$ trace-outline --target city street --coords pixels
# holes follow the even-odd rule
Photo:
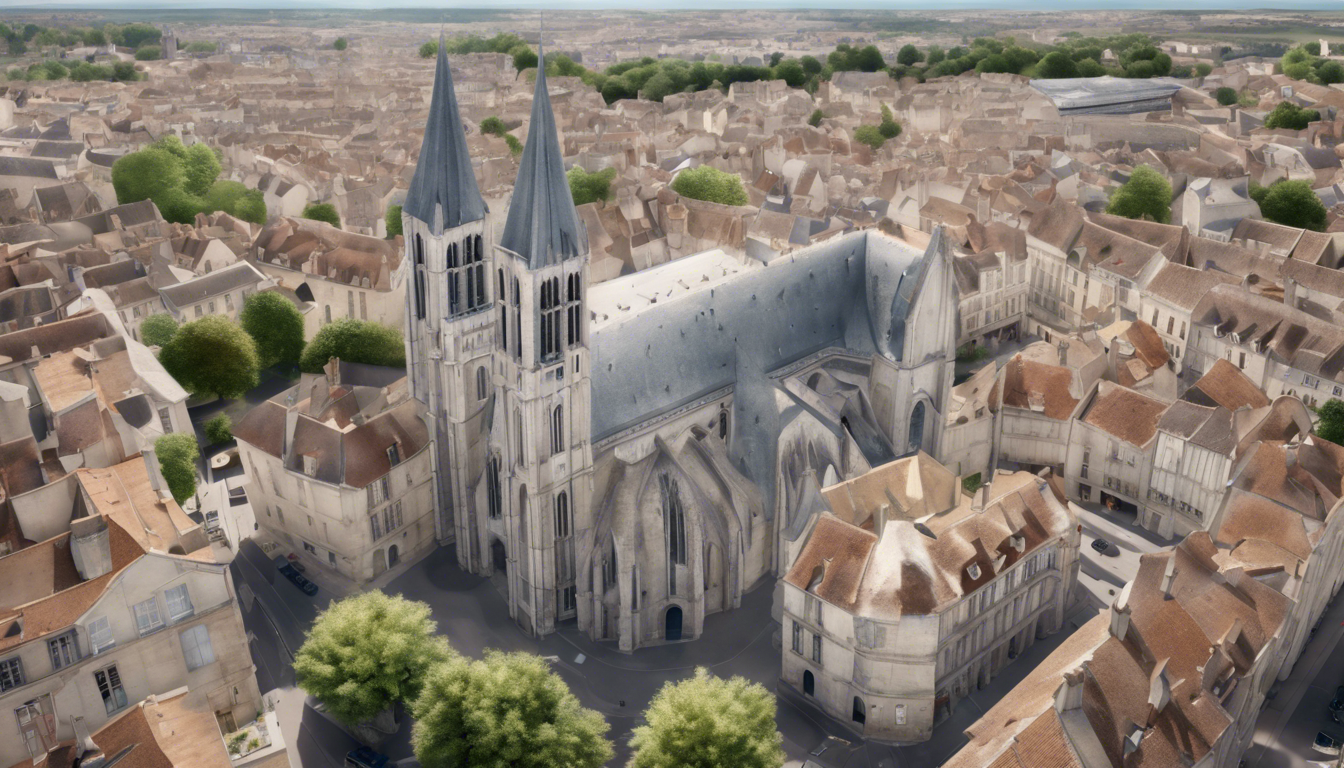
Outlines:
[[[1135,516],[1131,513],[1112,511],[1099,504],[1075,504],[1074,508],[1081,510],[1082,539],[1080,545],[1082,564],[1079,581],[1095,601],[1098,608],[1108,607],[1126,583],[1134,578],[1138,571],[1141,555],[1169,547],[1176,544],[1134,524]],[[1093,548],[1093,544],[1100,537],[1112,545],[1104,555]]]
[[[1306,768],[1310,766],[1334,765],[1333,758],[1313,749],[1312,742],[1318,731],[1324,731],[1337,740],[1344,740],[1344,726],[1330,721],[1327,707],[1338,685],[1344,684],[1344,646],[1339,642],[1344,633],[1344,601],[1337,598],[1327,609],[1289,676],[1271,689],[1272,700],[1268,700],[1257,721],[1254,742],[1244,757],[1245,768]]]
[[[584,704],[607,717],[617,754],[611,765],[623,765],[629,756],[627,738],[649,700],[665,682],[687,678],[700,665],[721,676],[742,675],[781,693],[777,718],[791,766],[797,766],[824,742],[830,746],[814,760],[830,768],[914,768],[942,763],[964,743],[963,731],[1097,610],[1086,604],[1069,616],[1064,630],[1030,647],[986,688],[965,699],[929,742],[901,748],[867,743],[777,684],[780,651],[775,638],[776,623],[770,618],[771,589],[763,584],[745,596],[741,609],[709,616],[703,640],[645,648],[633,654],[619,653],[613,646],[590,642],[572,623],[540,641],[524,634],[508,615],[507,603],[492,581],[460,571],[453,550],[450,546],[437,550],[386,586],[385,591],[429,603],[441,631],[457,651],[477,658],[488,648],[535,653],[552,659],[555,669]],[[332,597],[327,589],[310,599],[279,577],[270,559],[252,541],[246,541],[232,567],[243,596],[255,595],[253,606],[244,600],[244,620],[255,639],[253,651],[263,692],[278,688],[276,709],[290,745],[290,756],[295,766],[336,766],[355,741],[321,715],[304,706],[304,694],[294,686],[289,654],[301,645],[305,629]],[[410,721],[404,717],[402,730],[382,746],[393,759],[410,756]]]

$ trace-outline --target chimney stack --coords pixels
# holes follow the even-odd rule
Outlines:
[[[1118,641],[1124,641],[1129,629],[1131,611],[1128,603],[1132,581],[1125,584],[1111,609],[1110,632]]]
[[[1169,554],[1161,582],[1161,588],[1166,599],[1171,599],[1174,582],[1177,573],[1174,556]]]
[[[100,514],[73,520],[70,525],[71,530],[70,537],[71,555],[78,573],[86,581],[96,578],[110,572],[112,568],[108,523]]]
[[[1147,727],[1153,727],[1158,716],[1170,701],[1171,697],[1171,686],[1165,671],[1167,660],[1163,659],[1154,668],[1150,676],[1150,688],[1148,700],[1149,709],[1146,723]]]

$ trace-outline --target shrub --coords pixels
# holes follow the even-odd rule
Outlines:
[[[222,413],[207,421],[204,427],[205,435],[212,445],[221,445],[229,442],[233,439],[232,430],[232,421],[227,414]]]
[[[340,217],[333,204],[327,203],[311,203],[306,206],[301,215],[304,218],[325,222],[337,228],[341,227]]]
[[[824,112],[819,108],[814,110],[814,111],[809,118],[808,123],[813,127],[819,127],[825,116]]]
[[[139,61],[150,61],[162,59],[162,50],[160,46],[150,45],[139,48],[134,55],[135,59]]]
[[[329,360],[334,357],[349,362],[391,367],[404,367],[406,362],[403,338],[399,330],[375,322],[344,318],[332,322],[322,327],[305,348],[300,359],[300,370],[309,373],[320,373]]]
[[[199,449],[194,435],[185,433],[175,433],[159,437],[155,443],[155,450],[165,482],[175,501],[180,505],[196,494],[196,461],[199,456]]]
[[[877,126],[869,125],[863,125],[855,130],[854,139],[860,143],[868,145],[874,150],[878,150],[884,145],[886,138],[881,132]]]
[[[1224,86],[1217,89],[1214,93],[1214,97],[1220,105],[1229,106],[1237,104],[1238,100],[1238,95],[1234,88]]]
[[[343,37],[339,37],[333,43],[333,48],[337,51],[343,51],[347,49],[348,45],[348,40]]]
[[[496,116],[491,116],[484,119],[480,124],[479,128],[482,133],[490,135],[501,136],[505,135],[507,131],[505,124]]]
[[[738,174],[724,172],[709,166],[701,166],[681,171],[672,182],[672,190],[685,197],[733,206],[747,205],[749,201]]]
[[[594,173],[589,173],[577,165],[567,172],[567,178],[575,206],[610,199],[610,185],[616,175],[616,168],[607,168]]]
[[[385,223],[386,235],[389,239],[403,234],[403,223],[402,218],[403,206],[399,205],[390,205],[385,213]]]

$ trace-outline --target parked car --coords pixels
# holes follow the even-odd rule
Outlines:
[[[1337,687],[1333,700],[1329,704],[1329,709],[1337,711],[1344,709],[1344,684]]]
[[[1341,752],[1341,743],[1323,731],[1317,734],[1313,743],[1313,749],[1329,755],[1339,755]]]
[[[1097,552],[1101,554],[1107,554],[1111,550],[1113,545],[1107,539],[1097,538],[1091,543],[1091,547]]]
[[[367,746],[362,746],[346,754],[344,768],[385,768],[389,762],[389,758]]]
[[[293,564],[289,563],[285,563],[279,567],[279,571],[283,575],[304,593],[310,597],[316,595],[318,588],[316,584],[307,579],[294,568]]]

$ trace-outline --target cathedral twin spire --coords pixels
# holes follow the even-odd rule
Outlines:
[[[404,204],[404,212],[429,225],[436,236],[445,229],[484,219],[487,208],[480,194],[472,166],[446,53],[445,39],[441,33],[430,110],[420,155]]]
[[[500,245],[523,259],[530,269],[540,269],[581,255],[587,251],[586,235],[577,214],[567,180],[555,121],[547,87],[544,54],[539,51],[536,84],[527,138]],[[441,34],[429,117],[419,159],[404,205],[405,213],[429,225],[434,234],[485,218],[487,208],[479,192],[471,162],[447,58],[445,40]]]

